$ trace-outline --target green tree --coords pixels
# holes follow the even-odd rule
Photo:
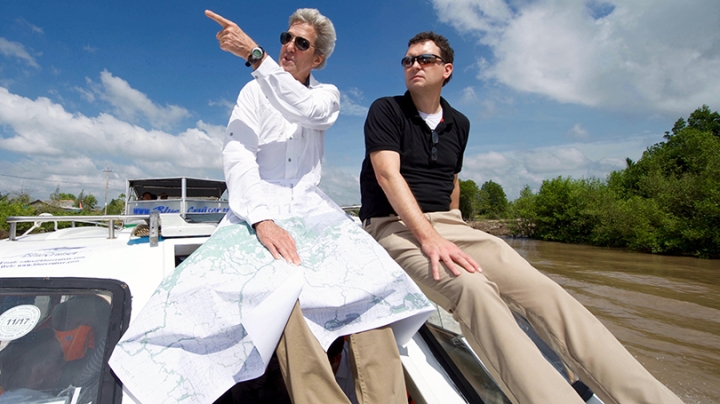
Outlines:
[[[505,215],[508,205],[506,195],[501,185],[491,180],[485,182],[480,189],[479,198],[479,213],[485,215],[493,219],[499,218]]]
[[[680,118],[672,128],[673,134],[664,136],[664,141],[648,147],[637,162],[627,159],[625,169],[612,172],[606,180],[559,178],[544,181],[537,196],[526,189],[513,205],[513,213],[531,226],[530,235],[547,240],[621,247],[656,253],[695,255],[701,257],[720,257],[720,161],[720,115],[704,105],[691,113],[687,120]]]
[[[518,219],[511,227],[513,234],[517,234],[529,237],[533,237],[537,215],[535,212],[535,195],[529,185],[525,185],[523,189],[521,190],[520,195],[516,200],[509,204],[509,209],[511,217]]]
[[[65,193],[60,192],[60,186],[58,185],[53,193],[50,194],[50,199],[54,201],[66,200],[70,200],[75,201],[77,197],[73,194]]]
[[[95,196],[91,194],[88,194],[82,198],[82,202],[83,210],[85,211],[92,210],[96,208],[98,202]]]
[[[477,213],[477,208],[479,193],[480,191],[476,183],[472,180],[459,180],[460,188],[460,196],[459,207],[464,220],[473,220]]]
[[[711,132],[715,136],[720,136],[720,114],[716,111],[713,113],[707,105],[703,105],[702,107],[695,110],[689,117],[687,123],[688,128],[696,129],[703,132],[707,131]]]
[[[30,199],[28,195],[23,193],[13,198],[9,195],[0,195],[0,230],[7,231],[9,230],[9,225],[6,221],[7,216],[30,216],[34,214],[34,209],[27,205]],[[32,223],[18,223],[17,228],[18,235],[32,226]]]
[[[107,215],[118,215],[124,213],[125,205],[125,194],[121,193],[117,199],[113,199],[108,203],[107,210]]]
[[[687,124],[685,120],[681,116],[675,123],[672,129],[672,134],[676,135],[687,126]]]

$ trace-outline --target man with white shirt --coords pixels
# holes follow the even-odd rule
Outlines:
[[[299,9],[290,17],[288,30],[280,35],[282,45],[277,63],[234,23],[210,11],[205,14],[224,28],[216,35],[222,49],[247,60],[246,66],[251,67],[253,79],[241,91],[229,122],[222,155],[231,211],[219,226],[249,226],[254,230],[258,240],[275,258],[302,267],[303,259],[316,259],[316,255],[301,259],[292,230],[280,226],[281,219],[292,217],[311,217],[318,208],[337,208],[316,186],[320,180],[324,133],[336,120],[339,112],[340,94],[335,86],[317,82],[310,70],[323,68],[333,50],[336,36],[332,23],[315,9]],[[276,350],[286,384],[294,403],[348,403],[348,399],[334,380],[333,372],[324,350],[308,326],[304,305],[296,303]],[[339,319],[338,324],[346,323],[354,331],[348,338],[358,399],[360,403],[407,403],[403,374],[393,331],[389,326],[390,320],[358,328],[355,320]],[[325,322],[325,328],[334,327],[333,322]],[[314,215],[325,219],[333,214]],[[341,290],[345,285],[337,285],[337,290]]]
[[[441,97],[442,88],[452,78],[454,53],[446,38],[433,32],[422,32],[411,39],[402,63],[407,91],[403,96],[378,98],[370,107],[365,125],[366,154],[360,178],[362,199],[360,214],[364,227],[390,254],[418,284],[428,297],[453,314],[468,341],[512,402],[525,404],[582,403],[582,399],[557,371],[544,359],[541,353],[517,325],[511,309],[526,317],[544,341],[554,349],[574,372],[608,404],[681,403],[679,399],[638,363],[597,318],[557,284],[534,268],[501,239],[470,227],[462,219],[459,209],[460,190],[458,177],[469,136],[470,121]]]

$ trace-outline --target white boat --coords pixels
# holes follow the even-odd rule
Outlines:
[[[225,182],[181,177],[177,178],[131,180],[127,181],[125,214],[113,216],[66,216],[8,217],[10,238],[0,241],[0,394],[0,402],[71,404],[82,403],[137,403],[112,372],[107,363],[114,347],[136,314],[140,311],[163,278],[207,240],[228,208]],[[496,385],[458,330],[451,317],[438,308],[438,315],[432,317],[400,352],[405,372],[408,393],[413,402],[435,404],[470,403],[506,404],[510,402]],[[546,356],[589,403],[602,403],[568,372],[556,356],[536,338]],[[17,235],[17,226],[21,223],[55,223],[55,231]],[[253,390],[277,385],[279,374],[268,374],[264,379],[253,384]],[[167,195],[167,199],[141,199],[145,192],[156,195]],[[228,392],[215,402],[221,404],[234,402]],[[532,335],[530,327],[519,318],[519,324]],[[57,223],[70,223],[71,227],[59,229]],[[62,351],[57,350],[54,340],[60,340]]]

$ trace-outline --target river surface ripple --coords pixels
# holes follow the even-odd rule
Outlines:
[[[720,261],[681,257],[662,256],[612,249],[547,242],[525,239],[507,239],[506,241],[538,269],[560,284],[596,315],[627,348],[648,370],[673,391],[687,404],[709,404],[720,403]]]

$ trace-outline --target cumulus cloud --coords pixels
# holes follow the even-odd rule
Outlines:
[[[621,141],[584,143],[574,143],[563,145],[525,150],[509,150],[501,152],[492,151],[484,153],[466,153],[461,179],[471,179],[480,185],[489,180],[494,181],[502,185],[509,199],[515,199],[524,185],[530,185],[534,190],[538,190],[543,180],[561,176],[570,176],[574,178],[588,178],[593,177],[603,179],[612,171],[625,168],[626,164],[625,160],[616,156],[626,156],[635,160],[639,159],[646,148],[662,140],[662,134],[630,137]]]
[[[10,41],[0,36],[0,53],[7,57],[20,59],[29,65],[40,70],[40,66],[32,55],[25,49],[24,45],[18,42]]]
[[[369,107],[362,106],[361,103],[364,98],[361,90],[357,88],[351,88],[346,91],[341,92],[341,104],[340,113],[346,115],[355,116],[359,116],[364,117],[367,113]]]
[[[583,127],[578,123],[576,123],[568,132],[568,136],[573,139],[580,140],[584,140],[589,138],[589,132]]]
[[[145,94],[131,87],[128,82],[119,77],[114,76],[109,71],[105,70],[100,74],[100,83],[94,83],[90,78],[86,79],[92,91],[101,99],[113,106],[114,112],[119,118],[132,122],[139,122],[140,118],[144,119],[153,127],[168,129],[181,120],[191,115],[187,109],[174,105],[162,106],[155,103]]]
[[[218,106],[222,107],[228,111],[229,116],[235,106],[235,102],[227,100],[228,99],[222,98],[218,100],[217,101],[209,100],[208,103],[209,106]]]
[[[159,130],[142,128],[105,113],[92,117],[66,111],[63,106],[43,97],[34,100],[11,93],[4,87],[0,87],[0,148],[26,156],[16,163],[3,162],[2,173],[19,177],[27,177],[27,173],[33,173],[34,178],[44,180],[34,185],[45,190],[38,195],[45,197],[44,192],[55,187],[53,181],[82,182],[83,175],[87,177],[87,182],[101,185],[100,189],[104,188],[105,176],[101,171],[108,165],[118,176],[118,181],[130,178],[153,176],[179,176],[222,178],[220,156],[224,127],[197,121],[195,126],[174,134]]]
[[[633,0],[596,0],[583,2],[574,0],[540,0],[531,2],[514,0],[432,0],[439,19],[465,34],[475,34],[480,44],[490,47],[494,57],[491,61],[481,60],[481,79],[496,81],[519,91],[544,95],[558,101],[619,110],[644,111],[657,111],[681,114],[705,104],[720,104],[720,45],[720,4],[715,0],[697,0],[686,2],[663,0],[640,2]]]
[[[335,166],[329,165],[327,161],[323,161],[322,176],[319,188],[329,196],[333,201],[342,206],[356,205],[360,203],[359,180],[358,174],[352,174],[347,171]],[[352,171],[359,171],[356,167]]]

